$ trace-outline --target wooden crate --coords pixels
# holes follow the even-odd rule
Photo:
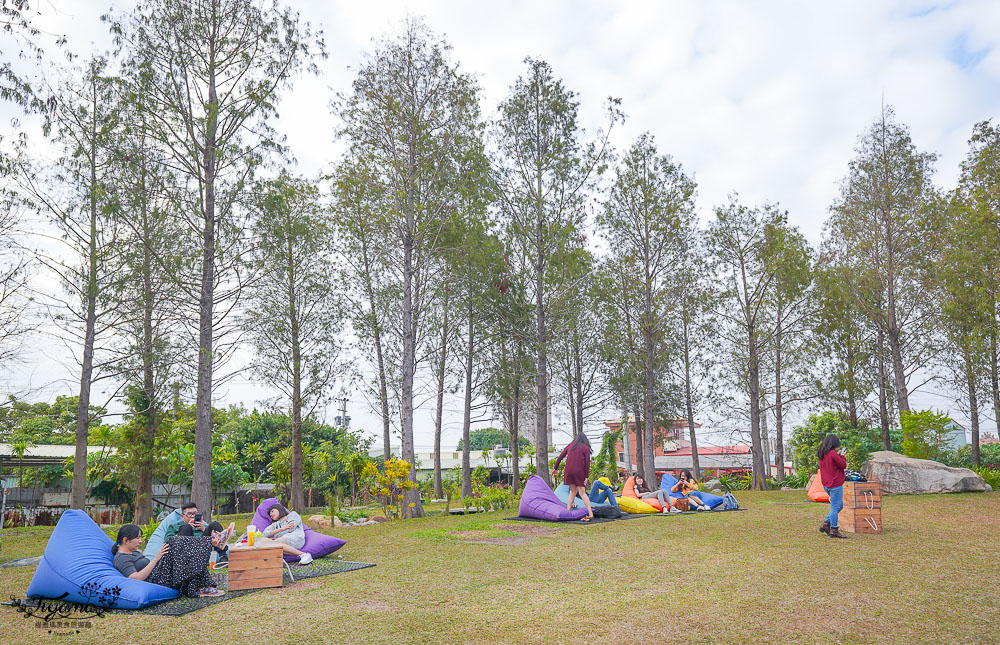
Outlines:
[[[229,579],[228,590],[252,589],[268,587],[280,587],[283,583],[283,552],[281,546],[272,542],[257,545],[253,547],[230,545],[228,570]]]
[[[879,482],[875,481],[868,482],[845,482],[843,487],[844,497],[844,507],[838,515],[838,523],[841,530],[856,533],[882,533],[881,504],[881,491]]]

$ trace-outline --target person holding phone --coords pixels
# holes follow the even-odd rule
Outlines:
[[[838,529],[838,515],[843,506],[843,485],[845,481],[845,471],[847,464],[845,457],[846,449],[840,448],[841,444],[839,437],[834,434],[827,434],[821,443],[817,451],[821,481],[830,498],[830,510],[828,516],[819,529],[820,533],[825,533],[832,538],[847,538]]]
[[[217,553],[219,562],[224,562],[228,560],[228,537],[232,532],[235,522],[225,531],[219,522],[214,521],[206,525],[203,520],[203,516],[195,503],[189,501],[181,506],[181,512],[182,524],[175,528],[168,529],[165,536],[165,541],[174,535],[185,536],[199,536],[206,535],[213,536],[217,533],[226,537],[221,543],[214,546]]]

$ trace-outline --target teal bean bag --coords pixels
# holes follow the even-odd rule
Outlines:
[[[182,523],[181,510],[177,508],[160,522],[159,526],[155,529],[143,551],[143,555],[148,558],[153,558],[165,542],[167,529],[173,526],[178,526]]]

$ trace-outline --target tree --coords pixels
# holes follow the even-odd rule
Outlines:
[[[456,195],[461,192],[468,150],[481,145],[478,88],[471,76],[461,73],[449,57],[450,45],[434,36],[420,20],[408,19],[401,34],[381,41],[359,68],[350,94],[340,98],[339,114],[344,124],[339,136],[349,145],[348,160],[364,160],[369,173],[363,176],[372,190],[384,195],[386,208],[379,213],[382,229],[390,235],[384,247],[398,300],[399,321],[394,330],[401,350],[399,379],[400,423],[403,462],[414,463],[413,425],[414,405],[414,377],[417,367],[417,346],[426,327],[425,319],[433,289],[435,259],[439,254],[442,234],[457,208]],[[412,485],[403,488],[405,514],[423,516],[414,468],[407,472]],[[346,213],[354,218],[362,214]]]
[[[919,152],[913,144],[907,126],[896,123],[892,108],[884,105],[881,115],[859,138],[855,153],[826,227],[828,235],[842,254],[865,265],[871,273],[873,280],[851,280],[851,286],[859,305],[885,339],[888,349],[895,400],[901,412],[910,411],[908,378],[913,365],[922,365],[934,351],[927,328],[932,309],[920,281],[922,264],[929,255],[927,245],[935,239],[932,229],[940,218],[933,217],[936,201],[931,179],[936,154]],[[878,290],[878,297],[872,297],[871,289]]]
[[[246,277],[240,267],[246,209],[241,201],[258,167],[281,148],[270,124],[279,94],[303,66],[315,71],[314,58],[323,54],[324,44],[291,10],[280,8],[275,1],[261,4],[252,0],[148,0],[139,3],[130,15],[106,18],[120,47],[129,51],[129,68],[149,81],[144,88],[149,105],[148,137],[170,154],[171,168],[188,189],[180,198],[183,217],[192,235],[197,236],[200,256],[180,286],[196,305],[198,361],[196,383],[196,429],[192,500],[209,515],[212,509],[211,480],[212,441],[211,408],[214,371],[232,347],[221,340],[238,329],[225,320],[239,296]]]
[[[254,368],[258,378],[277,388],[290,403],[292,428],[291,507],[304,510],[302,432],[303,418],[311,415],[329,399],[332,385],[346,370],[341,358],[342,304],[338,298],[336,285],[329,279],[328,265],[333,246],[332,232],[327,211],[319,204],[319,189],[311,182],[282,172],[276,179],[259,183],[256,191],[258,200],[253,259],[260,277],[248,300],[247,329],[255,353]]]
[[[51,108],[46,114],[44,130],[63,152],[51,174],[31,172],[23,163],[18,175],[23,193],[30,204],[47,215],[59,230],[72,259],[65,262],[60,254],[36,254],[42,263],[59,276],[70,296],[64,301],[55,300],[56,322],[79,346],[80,376],[73,481],[70,508],[84,509],[87,481],[87,450],[91,389],[94,381],[111,376],[110,364],[94,357],[102,348],[102,342],[117,325],[121,316],[118,304],[112,297],[115,283],[123,278],[120,269],[121,246],[118,242],[115,193],[110,176],[113,170],[112,140],[118,135],[120,104],[113,90],[114,81],[105,74],[105,60],[95,57],[81,70],[73,72],[74,80],[65,80],[53,93]]]
[[[474,451],[493,450],[496,446],[500,446],[504,448],[510,448],[511,444],[509,434],[495,427],[490,427],[471,431],[469,441],[469,449]],[[519,446],[523,448],[530,445],[526,438],[520,437],[518,441]],[[465,443],[464,437],[458,444],[455,450],[463,450]]]
[[[766,365],[767,353],[773,341],[774,329],[769,318],[769,310],[778,278],[778,266],[771,254],[781,247],[774,238],[785,224],[786,215],[773,205],[751,208],[741,205],[734,194],[727,205],[716,208],[716,219],[709,228],[707,239],[713,270],[721,291],[716,314],[720,336],[727,343],[733,383],[748,399],[751,440],[753,486],[758,489],[764,487],[766,476],[762,440],[762,370]]]
[[[616,100],[609,103],[609,127],[592,142],[584,145],[577,121],[578,103],[573,92],[566,89],[545,61],[526,58],[527,73],[518,78],[499,107],[500,117],[495,126],[495,140],[498,149],[494,163],[496,185],[514,249],[513,257],[527,264],[514,270],[526,272],[529,298],[534,301],[535,401],[535,431],[536,467],[538,474],[549,482],[547,414],[550,406],[548,351],[550,336],[548,316],[554,293],[570,286],[557,282],[564,258],[579,248],[576,242],[582,226],[587,194],[606,156],[610,127],[620,119]]]
[[[658,379],[664,369],[671,347],[666,338],[668,316],[672,314],[675,303],[673,288],[677,283],[676,268],[684,258],[687,237],[693,229],[695,184],[669,156],[659,154],[652,136],[644,133],[625,155],[618,169],[607,205],[597,220],[606,235],[611,253],[618,258],[628,257],[637,271],[630,273],[637,294],[643,377],[643,433],[640,453],[645,473],[654,473],[654,439],[655,419],[663,414],[654,407]]]

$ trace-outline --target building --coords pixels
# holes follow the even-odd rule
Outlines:
[[[956,451],[968,444],[965,428],[952,420],[945,425],[946,432],[941,436],[942,444],[942,448],[953,451]]]
[[[693,467],[692,452],[689,438],[688,421],[684,419],[674,419],[670,428],[658,426],[654,429],[654,468],[659,473],[670,471],[675,473]],[[708,469],[726,472],[745,471],[752,469],[751,446],[736,445],[734,446],[698,446],[699,467],[703,470]],[[616,446],[618,467],[633,473],[637,468],[638,456],[634,417],[629,415],[626,421],[628,425],[630,458],[626,460],[624,442],[620,440]],[[622,418],[605,421],[608,431],[616,432],[622,425]],[[696,428],[703,427],[696,422]]]

